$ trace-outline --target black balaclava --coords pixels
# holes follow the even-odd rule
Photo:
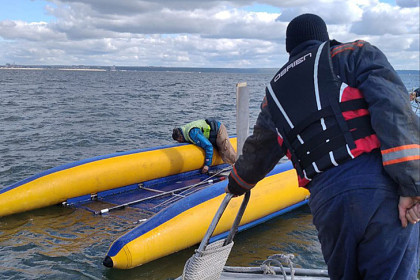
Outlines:
[[[286,51],[289,53],[299,44],[309,40],[316,40],[324,42],[329,40],[326,24],[322,18],[316,15],[312,14],[303,14],[293,19],[289,24],[286,31]]]

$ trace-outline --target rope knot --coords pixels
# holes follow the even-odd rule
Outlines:
[[[282,274],[285,280],[287,280],[286,272],[285,271],[282,263],[286,263],[289,266],[290,270],[290,275],[292,280],[294,279],[294,275],[295,271],[293,267],[293,264],[291,260],[295,257],[293,254],[276,254],[271,256],[266,260],[262,263],[261,268],[264,274],[267,274],[276,275],[275,271],[272,265],[275,265],[279,267]]]

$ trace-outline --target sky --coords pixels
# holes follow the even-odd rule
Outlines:
[[[360,39],[368,41],[383,52],[396,70],[420,70],[419,47],[419,0],[267,0],[263,1],[241,0],[229,1],[205,0],[0,0],[0,64],[33,65],[151,66],[179,67],[252,68],[279,68],[289,59],[285,49],[285,35],[287,24],[295,17],[304,13],[313,13],[322,17],[327,25],[330,39],[335,39],[341,42],[350,42]]]

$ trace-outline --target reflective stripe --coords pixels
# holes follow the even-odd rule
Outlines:
[[[308,178],[305,170],[303,170],[304,178],[308,180],[309,181],[313,180],[309,178]]]
[[[267,88],[271,96],[275,102],[277,106],[281,112],[291,128],[293,129],[294,127],[293,123],[292,123],[282,106],[274,93],[270,83],[267,86]]]
[[[293,123],[292,123],[282,106],[274,93],[270,83],[267,86],[267,88],[269,92],[276,104],[279,109],[288,123],[291,128],[293,129],[294,127]],[[301,144],[305,143],[304,142],[302,138],[301,138],[299,134],[298,133],[297,137]]]
[[[320,98],[319,96],[318,77],[318,71],[319,61],[323,46],[324,46],[326,42],[322,43],[318,48],[315,60],[314,69],[314,85],[316,101],[318,110],[321,110]]]
[[[244,181],[237,173],[235,166],[231,172],[232,176],[238,184],[240,186],[245,189],[249,190],[256,185],[254,184],[249,184]]]
[[[315,162],[312,162],[312,165],[314,169],[317,173],[321,173],[321,172],[318,168]]]
[[[385,161],[383,163],[384,166],[388,165],[395,164],[408,161],[420,160],[420,155],[416,155],[414,156],[409,156],[397,159]]]
[[[318,73],[319,61],[321,53],[326,42],[324,42],[318,48],[315,60],[314,71],[314,85],[316,98],[317,106],[318,110],[321,110],[321,108],[319,92],[318,77]],[[338,166],[335,159],[333,154],[330,150],[329,155],[331,163],[335,166]],[[324,118],[321,118],[321,124],[322,128],[325,132],[326,126]],[[317,173],[321,173],[314,162],[311,164],[315,167],[314,168]],[[340,99],[341,97],[342,91],[345,88],[341,87],[340,92]],[[329,142],[329,139],[327,139],[326,142]]]
[[[331,161],[334,166],[338,166],[338,163],[336,162],[334,157],[332,151],[329,152],[330,159]]]
[[[416,144],[412,144],[410,145],[406,145],[385,150],[381,151],[383,159],[383,166],[387,165],[394,164],[407,161],[415,160],[419,160],[420,158],[420,145]]]
[[[320,98],[319,94],[318,75],[318,73],[319,61],[322,50],[326,42],[325,42],[321,44],[318,49],[317,52],[314,65],[314,84],[315,94],[317,106],[318,111],[321,110]],[[326,127],[324,118],[321,118],[321,125],[324,131],[325,129],[326,131]]]
[[[309,178],[308,178],[306,174],[306,171],[305,170],[301,170],[303,171],[304,178],[309,181],[313,180]],[[276,130],[278,137],[280,137],[283,141],[283,138],[279,132],[276,126]],[[298,137],[300,138],[299,134]]]
[[[298,133],[297,137],[301,144],[305,143],[304,142],[300,135]]]
[[[339,101],[340,102],[342,102],[342,99],[343,93],[345,89],[348,85],[344,83],[342,83],[340,88]]]
[[[346,144],[346,148],[348,153],[351,157],[353,160],[355,157],[352,153],[348,145],[349,144]]]
[[[276,131],[278,136],[282,139],[283,139],[282,135],[280,134],[277,127],[276,126]]]

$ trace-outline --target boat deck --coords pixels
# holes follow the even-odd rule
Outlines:
[[[246,279],[285,279],[280,268],[278,267],[271,267],[276,274],[275,275],[269,274],[263,274],[261,267],[237,267],[225,266],[220,278],[221,280]],[[314,269],[294,268],[294,274],[293,279],[298,280],[326,280],[330,279],[328,276],[328,271],[323,269]],[[286,279],[292,279],[290,274],[291,272],[290,268],[286,267],[285,266],[284,271],[286,274]]]
[[[252,279],[284,279],[283,275],[256,274],[246,273],[232,273],[222,272],[220,279],[221,280],[231,280]],[[295,275],[293,279],[296,280],[326,280],[331,279],[327,277],[315,276],[301,276]],[[286,279],[292,279],[290,275],[289,276],[288,274]]]
[[[310,280],[329,280],[328,274],[327,270],[319,269],[310,269],[296,268],[293,277],[290,274],[290,269],[285,267],[286,279],[283,275],[279,267],[273,267],[276,274],[264,274],[260,267],[237,267],[225,266],[223,271],[220,276],[220,280],[230,280],[253,279],[279,279]],[[182,280],[182,276],[179,277],[174,280]]]
[[[141,222],[157,213],[168,206],[182,198],[227,178],[228,172],[225,172],[229,165],[215,166],[206,174],[202,174],[197,170],[148,181],[101,192],[96,194],[86,195],[66,200],[63,205],[76,208],[84,209],[97,215],[105,215],[130,216],[135,215],[136,219]]]

